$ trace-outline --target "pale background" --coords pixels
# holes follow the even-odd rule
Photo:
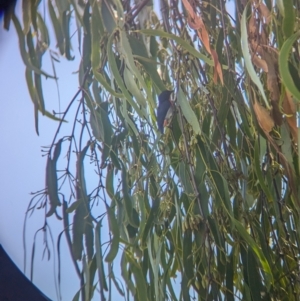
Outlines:
[[[25,213],[31,197],[30,193],[45,188],[45,167],[46,159],[42,157],[41,146],[48,146],[51,142],[58,123],[40,115],[39,121],[40,137],[35,133],[33,106],[27,88],[25,77],[25,68],[20,55],[17,35],[12,23],[8,32],[3,29],[3,23],[1,19],[0,40],[0,140],[0,186],[1,190],[0,199],[0,243],[12,259],[23,272],[24,270],[23,227]],[[54,274],[53,249],[49,262],[46,255],[42,260],[43,250],[43,233],[39,232],[37,239],[34,267],[33,282],[43,293],[53,300],[57,300],[54,278]],[[77,71],[70,68],[77,68],[80,57],[77,48],[73,50],[77,61],[73,65],[61,57],[61,63],[56,65],[60,78],[59,83],[61,99],[61,108],[63,109],[76,92],[78,88],[77,74],[71,74]],[[63,238],[62,249],[62,300],[72,300],[80,285]],[[26,232],[27,251],[26,276],[30,277],[30,261],[32,244],[35,231],[42,227],[44,213],[36,213],[29,219]],[[44,80],[44,95],[47,109],[51,112],[53,110],[59,111],[57,92],[54,81]],[[55,222],[55,218],[50,218],[51,226],[55,239],[62,229],[61,224]],[[52,74],[51,66],[49,62],[42,68]],[[19,17],[21,12],[21,1],[18,1],[17,10]],[[77,40],[76,34],[72,40]],[[53,37],[52,44],[56,45]],[[50,56],[46,52],[45,56]]]

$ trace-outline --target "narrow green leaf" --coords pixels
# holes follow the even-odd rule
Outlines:
[[[128,38],[132,51],[133,54],[135,58],[145,69],[149,76],[153,82],[158,92],[162,92],[166,89],[164,84],[161,78],[158,73],[157,68],[157,63],[154,59],[154,58],[149,59],[147,50],[143,41],[141,37],[141,35],[139,39],[136,37],[132,35],[131,34]],[[156,52],[155,55],[157,54]]]
[[[295,9],[293,5],[293,2],[289,0],[283,0],[284,10],[284,15],[282,27],[285,37],[288,38],[293,34],[294,30],[296,14],[295,13]]]
[[[36,50],[34,46],[33,39],[33,35],[31,31],[31,29],[26,36],[27,47],[28,49],[29,59],[32,64],[37,67],[40,68],[40,61],[38,60],[38,56]]]
[[[90,263],[94,254],[94,236],[93,223],[91,217],[89,216],[90,217],[86,217],[84,233],[85,235],[85,242],[88,261]]]
[[[62,15],[65,11],[69,10],[69,4],[68,0],[55,0],[56,5],[60,15]]]
[[[110,153],[110,157],[115,168],[119,170],[121,170],[121,166],[119,162],[118,154],[114,152],[115,151],[111,149],[109,155]]]
[[[114,213],[114,209],[107,206],[106,205],[106,209],[108,216],[110,230],[113,236],[113,238],[112,238],[109,251],[105,258],[105,261],[108,262],[112,262],[116,256],[118,252],[119,246],[120,234],[118,224]]]
[[[32,64],[29,59],[28,53],[26,52],[25,45],[25,37],[22,30],[19,22],[16,16],[14,15],[13,14],[12,19],[14,24],[18,35],[19,40],[19,44],[21,56],[24,63],[28,68],[34,71],[38,74],[41,74],[47,77],[55,79],[55,77],[43,71]]]
[[[34,104],[34,114],[35,124],[35,128],[37,135],[39,135],[38,120],[38,114],[39,110],[38,109],[38,105],[36,104]]]
[[[133,294],[131,295],[136,295],[136,286],[131,279],[131,272],[129,276],[129,272],[127,269],[128,260],[128,256],[127,256],[126,252],[123,252],[121,259],[121,273],[122,277],[124,280],[126,284],[126,288]]]
[[[160,200],[157,198],[155,198],[153,203],[150,213],[146,222],[142,236],[141,246],[145,246],[148,238],[149,233],[150,235],[150,230],[153,228],[155,219],[156,219],[159,209]]]
[[[209,216],[207,220],[208,220],[210,231],[212,232],[215,243],[219,248],[223,248],[224,246],[224,241],[221,237],[219,230],[218,225],[216,225],[216,223],[215,219],[211,216]]]
[[[210,172],[216,191],[216,198],[218,198],[223,204],[227,210],[232,217],[233,213],[230,199],[229,192],[229,188],[227,182],[224,178],[219,172],[211,170]]]
[[[123,5],[122,1],[118,0],[115,0],[114,3],[114,8],[117,12],[117,16],[114,18],[116,18],[118,23],[117,25],[122,28],[125,24],[125,17],[127,16],[124,16],[124,12]]]
[[[101,157],[102,161],[101,166],[104,166],[108,157],[110,153],[112,140],[112,133],[113,131],[109,116],[108,109],[108,103],[106,102],[101,102],[95,111],[94,107],[91,107],[90,122],[92,129],[93,133],[97,140],[103,142],[103,146],[102,155]]]
[[[199,52],[192,46],[186,41],[179,37],[173,34],[168,33],[160,30],[144,29],[143,30],[139,30],[136,32],[144,33],[142,34],[157,36],[171,39],[175,41],[186,50],[196,57],[202,60],[206,63],[211,66],[214,66],[214,64],[213,60],[208,59],[207,57]],[[225,69],[227,69],[227,66],[221,66]]]
[[[124,288],[121,287],[118,281],[115,276],[113,269],[112,270],[113,264],[109,264],[109,270],[108,272],[119,294],[124,297],[125,295]]]
[[[139,83],[146,93],[147,98],[151,98],[151,94],[149,89],[145,82],[143,77],[142,77],[140,72],[137,67],[132,54],[132,50],[128,39],[126,31],[122,30],[120,35],[121,37],[121,47],[118,48],[121,52],[120,54],[124,59],[127,66],[130,70],[133,75],[135,76]],[[152,107],[154,106],[154,102],[155,101],[151,100]],[[140,105],[142,105],[141,102]]]
[[[154,283],[154,290],[155,296],[158,300],[162,300],[163,299],[161,294],[162,290],[159,274],[159,270],[163,265],[163,263],[161,259],[161,252],[163,243],[162,242],[155,233],[152,237],[149,237],[147,245],[148,247],[148,252],[152,270],[153,272],[153,278],[154,278],[151,284],[153,285]]]
[[[112,12],[111,5],[108,9],[107,5],[109,5],[109,2],[103,2],[105,1],[101,2],[101,15],[102,15],[100,19],[103,20],[103,23],[105,27],[109,34],[112,34],[116,27],[117,26],[116,21],[113,15],[112,16]]]
[[[76,174],[80,187],[80,189],[83,194],[85,198],[84,200],[87,201],[87,197],[86,199],[87,193],[85,180],[84,171],[84,160],[86,153],[90,146],[90,142],[87,143],[87,144],[78,155],[77,160],[76,166],[77,168],[77,176]]]
[[[261,300],[262,285],[260,284],[262,283],[261,278],[259,271],[259,267],[258,267],[256,259],[251,249],[249,249],[247,253],[248,261],[247,259],[248,264],[247,269],[248,277],[249,287],[253,300],[257,300],[257,301]]]
[[[36,97],[36,91],[33,82],[32,73],[33,73],[30,68],[26,67],[25,74],[28,89],[32,102],[35,104],[37,104]]]
[[[201,198],[201,207],[203,212],[204,218],[206,218],[210,215],[210,211],[208,207],[209,207],[209,202],[210,196],[207,191],[207,186],[204,181],[198,186],[198,190],[200,194]]]
[[[62,31],[64,38],[64,44],[65,48],[64,51],[65,57],[69,60],[74,60],[75,56],[71,56],[71,51],[72,45],[71,47],[70,30],[70,26],[71,12],[67,11],[65,11],[62,16]]]
[[[73,226],[72,230],[73,234],[72,251],[75,259],[77,260],[81,260],[82,256],[83,246],[83,238],[85,227],[85,218],[87,214],[86,205],[82,200],[75,211],[75,212],[73,220]]]
[[[200,134],[201,132],[200,126],[196,116],[190,105],[189,101],[186,98],[181,88],[179,88],[177,99],[177,101],[179,105],[181,108],[183,114],[187,121],[192,127],[194,131],[196,134]]]
[[[95,79],[93,79],[92,88],[94,98],[96,103],[99,104],[102,102],[102,94],[101,96],[102,89],[100,85],[99,87],[99,82]]]
[[[73,238],[72,249],[74,257],[77,260],[81,260],[83,247],[83,237],[85,225],[85,221],[84,219],[86,216],[87,211],[85,205],[82,201],[79,206],[77,208],[74,215],[73,222],[73,226],[72,230],[73,234]]]
[[[84,257],[83,255],[82,262],[82,268],[84,276],[85,282],[84,284],[85,296],[89,296],[90,294],[90,279],[89,275],[90,276],[88,264],[86,261],[85,255]]]
[[[47,49],[50,44],[50,40],[47,26],[46,25],[43,18],[42,17],[38,12],[37,14],[37,20],[38,26],[40,33],[40,39],[42,43],[42,47],[45,51]]]
[[[202,155],[201,150],[197,145],[196,150],[196,164],[195,173],[195,177],[197,181],[199,187],[203,180],[204,182],[204,176],[206,172],[206,165],[205,163],[203,153]]]
[[[138,300],[143,300],[147,301],[148,300],[147,295],[147,288],[146,284],[145,279],[140,266],[137,262],[132,256],[131,254],[127,252],[126,255],[127,255],[126,258],[127,258],[134,276],[136,284],[136,287],[138,295]]]
[[[104,142],[106,146],[110,148],[111,146],[112,136],[112,132],[113,132],[111,123],[109,118],[108,111],[108,103],[106,102],[102,102],[98,107],[98,108],[91,113],[91,124],[93,131],[95,130],[94,134],[97,139]]]
[[[99,109],[95,110],[93,110],[90,115],[90,122],[93,134],[98,141],[103,142],[104,140],[104,129],[100,112],[99,113]]]
[[[234,267],[234,249],[232,249],[229,259],[226,264],[226,300],[229,301],[234,301],[234,294],[233,281],[235,272]]]
[[[91,40],[90,11],[90,6],[89,2],[87,2],[84,9],[83,21],[84,27],[84,31],[83,42],[82,49],[83,47],[82,54],[82,59],[83,75],[91,66]]]
[[[57,117],[46,110],[45,109],[45,113],[44,111],[45,116],[55,121],[63,122],[67,122],[67,121]]]
[[[271,193],[269,189],[265,183],[260,164],[259,153],[259,139],[256,139],[255,144],[254,162],[255,170],[257,177],[257,178],[262,189],[266,195],[267,198],[269,202],[272,202],[273,198]]]
[[[292,49],[294,42],[298,39],[300,35],[300,31],[298,31],[298,32],[289,37],[284,43],[281,49],[280,48],[279,59],[279,70],[282,82],[283,82],[286,87],[299,102],[300,100],[300,92],[296,86],[290,73],[289,66],[288,67],[289,59],[289,55]]]
[[[189,280],[185,274],[185,272],[182,277],[181,286],[181,300],[186,301],[191,301],[189,290],[188,287],[189,289]],[[207,296],[206,299],[208,300]]]
[[[81,260],[83,248],[83,236],[85,232],[86,223],[89,222],[89,197],[87,194],[84,172],[84,159],[87,151],[89,147],[89,143],[77,154],[76,171],[76,200],[80,203],[75,211],[73,222],[73,241],[72,248],[75,260]]]
[[[100,84],[110,93],[114,96],[120,98],[122,98],[122,94],[116,92],[110,85],[111,84],[107,82],[105,78],[98,70],[100,67],[100,45],[99,41],[101,40],[101,32],[103,32],[104,31],[99,12],[97,3],[95,0],[92,6],[91,30],[92,41],[91,58],[92,70],[95,77]]]
[[[49,196],[50,204],[50,209],[46,215],[48,217],[52,215],[55,211],[57,206],[61,206],[61,203],[58,196],[58,181],[57,176],[56,165],[59,155],[60,151],[59,150],[61,145],[60,141],[56,146],[56,150],[53,152],[57,155],[52,159],[51,159],[50,155],[47,160],[46,171],[46,182],[47,192]]]
[[[36,1],[33,1],[32,5],[31,6],[31,22],[35,33],[36,32],[38,31],[37,20],[38,4],[40,4]]]
[[[74,0],[69,0],[70,2],[70,3],[74,9],[76,16],[76,20],[78,23],[78,27],[76,28],[81,28],[79,27],[84,25],[83,24],[81,9],[80,4],[79,6],[78,1]],[[80,47],[79,47],[80,49],[82,48]]]
[[[74,296],[72,300],[73,301],[79,301],[81,291],[81,287]]]
[[[78,200],[74,202],[67,208],[66,212],[68,213],[71,213],[77,209],[78,207],[82,202],[82,200]]]
[[[187,278],[188,282],[194,278],[194,269],[193,256],[192,237],[192,230],[188,229],[186,229],[184,233],[183,242],[183,251],[182,255],[183,261],[184,273]]]
[[[147,219],[147,214],[146,205],[147,201],[145,200],[147,197],[146,195],[147,193],[145,190],[144,195],[140,194],[138,194],[138,204],[140,211],[139,209],[140,225],[138,235],[138,239],[141,238]],[[146,185],[147,186],[148,181],[145,182],[147,182]]]
[[[32,72],[30,68],[26,67],[25,75],[26,79],[27,85],[31,99],[34,105],[34,112],[35,128],[37,135],[39,135],[38,122],[38,117],[39,107],[37,98],[36,94],[36,90],[33,83]]]
[[[281,127],[281,138],[283,142],[282,145],[282,152],[284,155],[291,168],[293,169],[293,155],[292,157],[293,151],[293,144],[291,139],[290,134],[288,127],[288,126],[285,122]]]
[[[136,227],[138,227],[138,225],[134,222],[132,214],[133,208],[132,199],[129,193],[129,188],[128,183],[127,172],[128,172],[122,162],[122,188],[124,204],[126,212],[127,217],[130,224]]]
[[[249,234],[245,229],[243,225],[237,220],[233,218],[232,217],[232,221],[240,235],[242,237],[257,256],[264,272],[264,278],[267,289],[269,291],[274,282],[272,272],[268,263],[260,248]]]
[[[42,83],[41,79],[41,75],[35,73],[34,75],[34,79],[36,91],[37,100],[38,100],[39,109],[44,116],[45,113],[45,104],[43,94]]]
[[[53,161],[56,162],[57,162],[58,159],[61,153],[61,147],[63,140],[63,138],[61,138],[56,144],[54,149],[53,156]]]
[[[114,34],[112,34],[109,38],[107,45],[107,50],[108,60],[111,68],[112,74],[117,83],[119,87],[122,91],[128,102],[134,109],[139,116],[148,120],[148,115],[145,110],[141,110],[137,104],[133,101],[132,97],[129,93],[127,89],[119,72],[116,62],[113,50],[113,42]],[[132,121],[128,120],[129,123],[132,123]]]
[[[114,170],[113,166],[109,165],[107,169],[106,182],[106,191],[111,199],[113,200],[114,198]]]
[[[188,195],[193,195],[194,193],[194,192],[190,179],[190,177],[187,164],[184,162],[182,160],[179,164],[179,177],[183,185],[185,193]]]
[[[103,263],[104,263],[103,259],[101,243],[102,243],[101,238],[101,234],[102,220],[101,218],[97,224],[95,231],[95,241],[96,255],[97,269],[98,273],[98,277],[100,284],[101,288],[102,288],[106,291],[108,291],[104,269],[104,267]]]
[[[126,86],[130,92],[135,98],[138,104],[144,107],[146,107],[146,101],[140,90],[140,89],[137,85],[136,81],[134,79],[134,75],[127,69],[129,68],[125,68],[124,73],[124,79]]]
[[[130,105],[128,105],[128,102],[122,100],[120,103],[120,110],[122,117],[123,120],[124,118],[124,123],[126,128],[132,130],[134,134],[133,136],[137,137],[139,136],[139,132],[135,124],[132,120],[131,116],[129,116],[130,111],[132,111],[133,110],[129,109]],[[123,98],[124,100],[124,97]]]
[[[52,25],[53,25],[57,43],[57,47],[59,48],[61,56],[62,55],[64,55],[65,48],[64,41],[64,37],[61,25],[59,20],[56,15],[54,8],[52,4],[52,0],[48,0],[48,8],[51,20]]]
[[[276,5],[281,15],[284,16],[284,6],[283,1],[285,0],[277,0],[276,3]]]
[[[33,5],[34,1],[35,0],[22,0],[22,6],[23,22],[24,26],[23,33],[26,35],[29,31],[31,23],[31,6]]]

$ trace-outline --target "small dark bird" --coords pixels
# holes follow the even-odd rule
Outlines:
[[[172,105],[170,100],[170,96],[173,91],[174,90],[170,91],[166,90],[167,91],[163,91],[158,97],[159,102],[157,110],[157,122],[159,131],[160,131],[163,135],[164,131],[165,120],[168,114],[169,108],[171,112],[172,110]]]

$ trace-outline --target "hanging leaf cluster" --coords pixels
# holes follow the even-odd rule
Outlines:
[[[90,0],[66,0],[60,1],[48,0],[46,10],[51,19],[42,14],[40,1],[23,1],[23,26],[12,10],[5,14],[5,27],[12,21],[18,33],[20,53],[26,68],[26,80],[34,108],[37,133],[39,112],[58,121],[58,130],[47,153],[45,189],[33,197],[28,212],[45,209],[46,221],[56,217],[61,221],[72,259],[82,285],[73,300],[88,300],[100,295],[100,300],[115,299],[155,300],[298,300],[300,295],[299,264],[300,244],[299,132],[296,122],[296,114],[300,100],[299,73],[299,1],[234,1],[160,1],[160,9],[154,7],[152,1]],[[44,52],[51,52],[54,67],[60,56],[73,61],[71,20],[76,20],[78,42],[82,58],[78,68],[80,87],[61,116],[45,110],[52,105],[44,101],[41,77],[57,81],[59,76],[45,71],[42,64]],[[173,119],[162,136],[158,130],[156,120],[157,97],[163,90],[174,90],[172,98],[175,108]],[[68,136],[59,136],[65,120],[74,124]],[[49,42],[49,26],[54,28],[55,41]],[[55,46],[60,55],[53,55]],[[75,107],[75,115],[69,113]],[[44,229],[50,231],[46,222]],[[59,246],[63,235],[58,238]]]

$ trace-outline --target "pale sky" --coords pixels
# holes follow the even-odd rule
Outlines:
[[[12,23],[9,32],[4,31],[1,21],[0,38],[0,79],[1,87],[0,114],[0,185],[1,189],[0,206],[0,243],[22,272],[24,268],[23,233],[23,226],[25,213],[31,197],[30,193],[45,188],[45,173],[46,159],[42,157],[41,146],[50,145],[58,123],[40,115],[39,121],[40,136],[36,135],[34,124],[33,106],[27,88],[25,78],[25,68],[20,55],[17,35]],[[45,294],[53,300],[57,300],[54,279],[53,264],[53,249],[50,261],[42,260],[43,248],[43,237],[41,231],[38,236],[35,253],[33,282]],[[73,97],[78,87],[77,75],[72,75],[73,69],[77,67],[79,63],[70,64],[63,58],[58,66],[60,78],[60,91],[62,102],[62,108],[65,108],[65,104]],[[66,248],[65,240],[63,238],[62,283],[62,300],[72,300],[79,287],[79,281],[69,257],[69,252]],[[27,257],[26,276],[30,277],[30,261],[33,238],[36,230],[43,226],[44,211],[35,212],[29,220],[26,233],[27,249]],[[44,86],[44,95],[47,108],[50,112],[54,109],[58,112],[58,102],[56,85],[48,79]],[[56,238],[62,228],[60,223],[55,223],[55,218],[51,218],[54,239],[56,245]],[[52,73],[51,66],[45,65],[44,69]],[[20,12],[21,1],[18,1],[18,12]],[[80,59],[77,52],[76,60]],[[55,46],[55,40],[51,41]]]

